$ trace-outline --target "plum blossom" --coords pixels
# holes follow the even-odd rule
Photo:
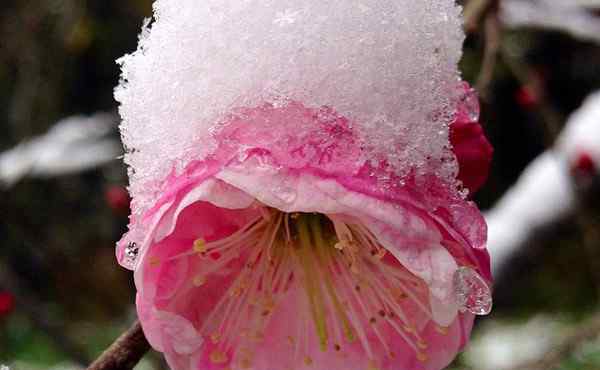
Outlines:
[[[478,104],[473,91],[457,79],[456,62],[462,36],[457,8],[452,1],[396,2],[394,1],[333,2],[330,8],[314,1],[246,2],[219,6],[219,2],[158,1],[155,6],[156,24],[144,30],[139,51],[122,59],[125,79],[116,94],[121,104],[123,138],[128,149],[133,200],[129,229],[117,246],[117,258],[124,267],[134,270],[138,316],[151,346],[163,353],[172,369],[257,369],[440,369],[447,366],[468,341],[475,314],[486,314],[491,310],[489,257],[486,251],[486,225],[476,205],[466,199],[467,190],[479,187],[486,176],[491,148],[478,124]],[[404,73],[405,60],[394,63],[387,59],[414,46],[417,54],[409,63],[424,57],[422,41],[431,42],[428,65],[408,67],[419,72],[419,79]],[[343,44],[361,43],[374,53],[355,55],[342,46],[317,68],[307,62],[319,62],[344,33]],[[280,28],[271,19],[291,8],[300,9],[294,22]],[[207,25],[179,22],[188,15],[214,14]],[[268,50],[276,64],[263,65],[247,55]],[[199,47],[194,54],[188,48],[175,55],[165,40],[178,35],[177,47]],[[243,80],[238,80],[238,70],[221,70],[224,64],[233,67],[239,60],[252,62],[251,69],[242,64]],[[202,112],[195,99],[213,103]],[[247,22],[267,28],[257,32],[246,27]],[[351,22],[362,30],[339,30]],[[373,101],[370,92],[391,94]],[[216,59],[215,53],[224,53],[236,60]],[[413,33],[397,34],[408,22]],[[154,67],[173,66],[155,76]],[[151,77],[155,79],[153,91],[146,90]],[[172,131],[181,144],[174,146]],[[201,46],[195,44],[196,37],[204,40]],[[237,43],[241,36],[250,44]]]

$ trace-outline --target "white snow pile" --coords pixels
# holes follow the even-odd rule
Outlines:
[[[74,116],[66,118],[58,122],[45,134],[22,143],[10,150],[0,153],[0,186],[9,187],[13,185],[25,176],[42,177],[51,177],[74,173],[99,166],[117,158],[122,151],[116,139],[109,135],[115,131],[116,119],[112,114],[99,113],[91,116]]]
[[[525,169],[518,180],[485,216],[488,224],[488,249],[491,253],[494,272],[499,272],[515,252],[526,243],[533,233],[543,227],[549,225],[570,214],[576,207],[577,197],[571,173],[571,169],[580,155],[584,153],[590,156],[598,168],[600,161],[600,91],[588,97],[580,108],[571,115],[554,148],[540,155]]]
[[[586,40],[600,43],[600,22],[599,18],[593,15],[588,9],[600,9],[600,1],[596,0],[582,0],[578,1],[572,0],[506,0],[501,2],[501,17],[504,23],[509,27],[532,27],[559,30],[570,34],[574,37]]]
[[[328,106],[351,119],[362,134],[368,146],[388,155],[390,161],[406,171],[411,167],[432,171],[433,163],[439,164],[435,170],[449,178],[455,174],[456,162],[441,160],[449,157],[447,125],[453,116],[459,75],[457,68],[464,36],[461,27],[460,9],[453,0],[227,0],[157,0],[154,4],[154,21],[144,26],[137,51],[121,58],[122,82],[115,92],[123,121],[121,125],[123,140],[128,152],[124,158],[131,170],[131,190],[137,205],[146,205],[157,190],[160,182],[172,168],[179,170],[192,160],[204,158],[215,145],[209,134],[222,117],[237,107],[253,107],[268,102],[276,104],[292,100],[310,107]]]

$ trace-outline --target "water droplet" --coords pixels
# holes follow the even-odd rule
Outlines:
[[[123,258],[121,262],[122,266],[126,268],[133,270],[135,266],[136,261],[139,254],[139,246],[134,242],[129,242],[124,251]]]
[[[463,108],[468,118],[471,122],[475,122],[479,120],[480,114],[480,109],[478,96],[476,91],[471,88],[466,91],[462,99]]]
[[[492,308],[492,300],[491,289],[485,280],[473,269],[469,267],[459,267],[454,274],[453,281],[456,302],[461,312],[469,312],[476,315],[486,315],[490,313]]]

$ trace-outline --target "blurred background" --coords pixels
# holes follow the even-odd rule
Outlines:
[[[117,129],[118,119],[111,89],[118,83],[119,70],[115,59],[135,49],[143,18],[151,16],[151,1],[4,0],[0,9],[0,206],[0,361],[14,369],[76,369],[90,362],[134,320],[134,293],[130,273],[117,266],[113,247],[126,227],[129,203]],[[477,322],[471,346],[457,360],[452,369],[599,369],[600,361],[600,95],[592,95],[600,89],[600,0],[465,0],[467,38],[461,67],[464,78],[479,89],[482,102],[482,123],[496,151],[489,180],[474,198],[486,213],[490,228],[490,245],[496,278],[494,312]],[[163,369],[161,358],[150,352],[137,369]]]

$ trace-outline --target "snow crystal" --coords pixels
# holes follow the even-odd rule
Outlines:
[[[398,168],[401,175],[412,168],[422,172],[434,171],[450,179],[456,174],[456,164],[448,148],[448,126],[453,114],[459,74],[457,68],[464,36],[461,29],[460,9],[453,0],[225,0],[157,0],[154,5],[154,21],[144,26],[137,51],[120,59],[122,66],[122,82],[115,92],[122,117],[122,137],[128,152],[124,159],[130,167],[132,193],[141,208],[158,188],[148,187],[148,183],[157,184],[174,168],[179,170],[192,160],[204,158],[215,147],[209,134],[219,120],[234,108],[258,106],[265,102],[298,101],[310,107],[329,106],[353,121],[371,154],[383,154]]]

